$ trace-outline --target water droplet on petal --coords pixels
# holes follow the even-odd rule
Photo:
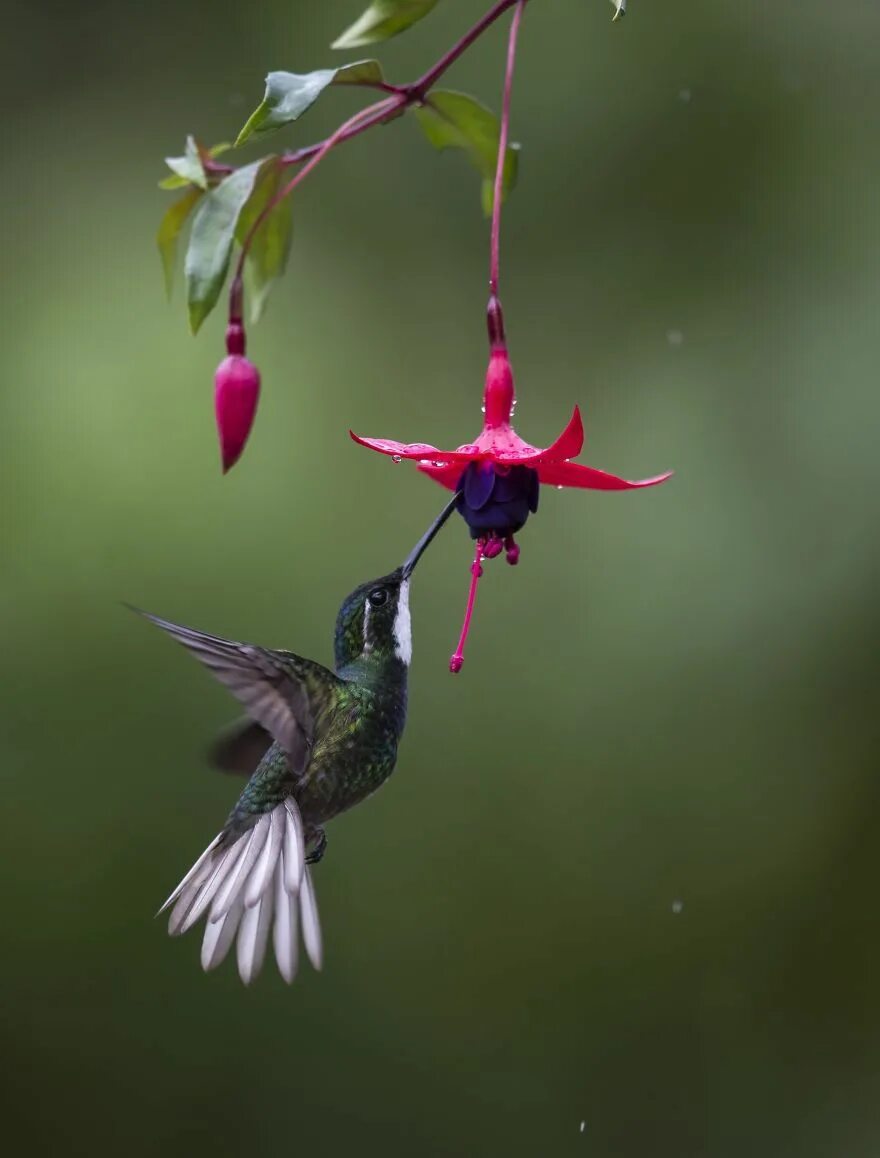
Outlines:
[[[558,491],[562,491],[564,489],[563,485],[557,485],[556,488]]]
[[[671,909],[674,914],[678,914],[682,912],[684,907],[683,901],[679,899],[672,902]]]
[[[485,414],[486,413],[486,409],[485,405],[481,405],[481,413]]]
[[[399,454],[395,454],[391,456],[392,458],[392,462],[398,464],[403,460]]]
[[[667,333],[667,341],[670,346],[681,346],[684,340],[684,334],[679,330],[669,330]]]

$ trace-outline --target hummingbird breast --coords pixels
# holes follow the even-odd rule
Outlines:
[[[378,789],[393,772],[406,715],[406,681],[396,686],[376,690],[363,687],[354,689],[347,703],[340,704],[318,731],[307,768],[296,783],[293,792],[307,825],[317,826],[359,803]]]

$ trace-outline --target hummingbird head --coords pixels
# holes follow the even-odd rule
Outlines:
[[[456,499],[452,499],[416,545],[403,564],[388,574],[360,585],[346,598],[338,614],[335,635],[335,661],[338,669],[362,657],[374,657],[382,660],[395,658],[408,667],[412,654],[412,642],[409,597],[410,578],[423,552],[455,509]]]

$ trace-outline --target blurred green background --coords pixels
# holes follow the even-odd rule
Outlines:
[[[398,563],[443,498],[429,482],[349,443],[346,430],[457,445],[479,430],[487,229],[479,211],[479,181],[460,157],[434,154],[406,120],[340,148],[298,195],[292,265],[249,344],[265,380],[260,416],[243,463],[221,478],[212,417],[212,372],[222,353],[222,309],[193,341],[180,292],[166,305],[153,238],[166,198],[155,185],[189,130],[209,142],[231,137],[260,98],[267,69],[310,70],[336,61],[327,45],[360,12],[360,0],[155,0],[151,5],[4,1],[3,72],[9,130],[3,152],[2,627],[2,769],[4,1133],[14,1152],[106,1155],[327,1154],[872,1157],[880,1153],[880,794],[877,755],[877,385],[879,9],[875,1],[632,0],[622,25],[602,0],[534,0],[525,18],[513,134],[523,142],[521,181],[505,215],[502,283],[525,437],[546,445],[580,401],[588,427],[585,461],[633,477],[675,468],[668,486],[628,496],[549,491],[523,534],[520,567],[488,566],[463,675],[445,671],[463,611],[470,546],[458,521],[438,541],[416,581],[410,719],[395,777],[380,795],[330,828],[330,853],[316,874],[328,964],[287,990],[272,968],[248,991],[231,965],[206,978],[198,967],[199,933],[171,943],[151,914],[220,825],[239,785],[203,767],[204,739],[237,713],[233,701],[178,648],[120,608],[121,599],[224,635],[285,646],[326,661],[337,606],[351,586]],[[377,51],[394,80],[414,78],[485,9],[487,0],[445,0],[424,24]],[[498,27],[448,77],[497,107],[504,34]],[[357,93],[332,93],[280,142],[291,147],[319,137],[357,106]]]

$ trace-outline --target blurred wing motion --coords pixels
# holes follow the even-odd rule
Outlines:
[[[173,637],[199,659],[245,708],[253,721],[262,726],[283,748],[294,772],[301,772],[306,764],[313,739],[315,710],[330,698],[333,688],[341,682],[336,675],[319,664],[290,653],[227,640],[172,623],[138,609],[132,608]]]
[[[209,747],[207,755],[210,764],[217,770],[251,776],[273,742],[272,737],[261,724],[246,718],[237,721],[224,730]]]
[[[296,802],[290,796],[269,812],[264,813],[248,830],[235,838],[226,830],[213,841],[160,909],[160,913],[173,905],[169,920],[169,934],[177,936],[186,932],[207,913],[201,956],[202,969],[209,972],[221,964],[236,940],[238,970],[244,984],[250,984],[261,972],[271,931],[278,972],[290,984],[297,973],[300,928],[307,955],[316,969],[322,968],[322,940],[313,885],[305,857],[305,842],[302,823]]]

